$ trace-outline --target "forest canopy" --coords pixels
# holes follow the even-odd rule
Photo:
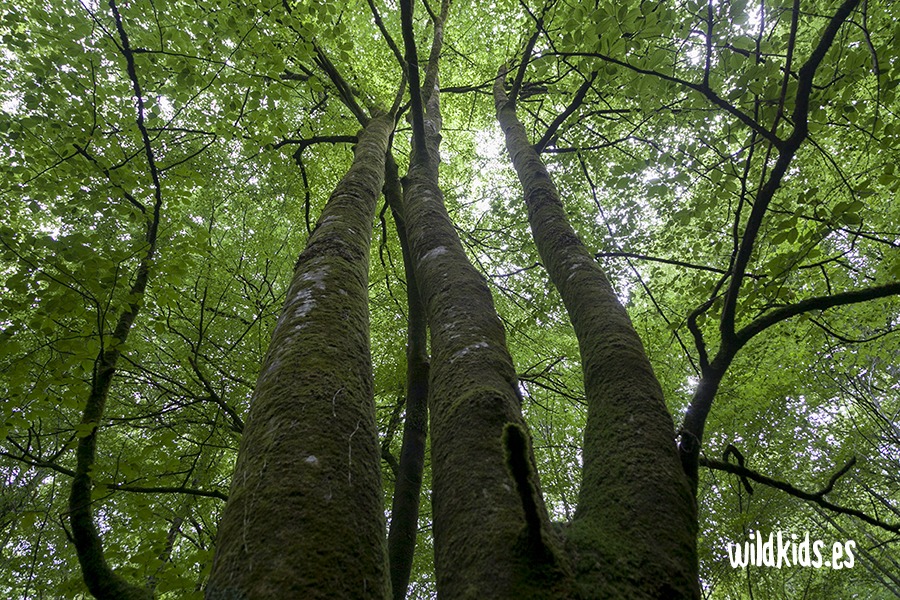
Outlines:
[[[482,4],[400,0],[321,2],[302,0],[9,0],[0,9],[0,595],[10,598],[507,598],[900,598],[900,139],[900,6],[888,0],[496,0]],[[852,567],[734,568],[729,552],[770,534],[823,541],[827,559],[834,543],[854,542]]]

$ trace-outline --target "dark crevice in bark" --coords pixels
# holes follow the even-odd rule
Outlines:
[[[521,497],[507,466],[502,438],[504,428],[511,423],[525,431],[515,373],[506,345],[504,332],[485,281],[469,261],[446,210],[438,183],[439,146],[441,125],[438,66],[440,35],[450,2],[444,1],[435,24],[435,37],[425,78],[429,90],[420,90],[424,101],[421,129],[414,128],[410,166],[404,181],[404,214],[415,273],[429,325],[432,349],[429,401],[433,478],[433,502],[435,569],[438,593],[449,598],[572,597],[571,581],[558,561],[535,564],[525,543],[526,517]],[[550,544],[554,542],[529,449],[527,458],[535,475],[535,513]]]
[[[527,549],[526,553],[530,561],[536,564],[555,561],[554,550],[544,527],[545,523],[541,516],[541,505],[537,485],[536,473],[531,462],[532,450],[527,432],[518,424],[508,423],[503,431],[503,445],[506,456],[507,467],[515,484],[525,516],[524,537]]]

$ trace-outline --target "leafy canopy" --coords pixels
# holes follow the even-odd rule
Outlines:
[[[296,258],[322,205],[352,156],[346,141],[358,128],[315,58],[318,45],[365,104],[390,106],[402,73],[365,3],[170,1],[119,5],[143,94],[140,110],[112,14],[105,4],[59,0],[48,4],[13,0],[0,9],[0,351],[0,532],[3,542],[0,589],[8,597],[75,597],[85,593],[63,522],[76,442],[89,432],[79,422],[100,350],[111,347],[116,319],[136,300],[142,309],[122,352],[92,473],[96,510],[108,560],[128,579],[153,583],[160,598],[199,598],[250,394]],[[558,2],[549,6],[498,0],[487,6],[457,6],[448,24],[441,69],[444,136],[441,176],[448,206],[471,258],[490,281],[516,363],[548,505],[560,520],[573,516],[585,410],[576,343],[562,306],[537,258],[517,186],[494,121],[490,86],[499,65],[516,59],[540,16],[543,29],[527,72],[519,114],[537,143],[587,81],[588,94],[545,142],[544,155],[578,233],[608,271],[640,334],[678,422],[696,384],[700,359],[687,316],[709,301],[695,322],[712,352],[718,344],[722,277],[730,269],[756,193],[774,167],[774,136],[790,136],[799,67],[812,52],[836,2],[746,2]],[[897,85],[900,80],[900,8],[882,0],[855,10],[824,57],[810,97],[809,132],[773,198],[751,257],[737,312],[738,327],[786,303],[900,280]],[[748,344],[729,369],[707,426],[705,455],[717,458],[732,443],[758,471],[815,491],[854,456],[858,462],[828,498],[897,522],[900,461],[897,300],[887,300],[805,314],[775,326]],[[801,590],[818,598],[897,592],[895,539],[881,529],[801,501],[721,472],[707,472],[700,489],[703,586],[718,598]],[[393,224],[383,211],[373,250],[370,295],[376,398],[384,452],[397,456],[405,374],[405,281]],[[809,531],[826,540],[856,538],[865,568],[852,571],[736,571],[726,564],[725,544],[757,530]],[[159,246],[146,294],[129,298],[155,193],[139,122],[139,110],[158,166],[162,204]],[[418,598],[434,593],[430,563],[430,511],[425,494],[412,592]],[[399,39],[399,14],[390,3],[375,3],[388,30]],[[399,161],[407,161],[409,131],[401,121],[393,145]],[[421,10],[416,31],[423,49],[430,25]],[[385,495],[390,498],[393,474],[385,462]]]

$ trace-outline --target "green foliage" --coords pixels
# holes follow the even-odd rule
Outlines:
[[[120,5],[143,92],[144,121],[159,170],[163,204],[159,248],[145,296],[129,298],[155,195],[126,63],[106,3],[8,1],[0,10],[0,362],[0,594],[6,597],[86,597],[64,522],[75,444],[88,430],[79,424],[100,351],[111,348],[114,323],[133,301],[143,306],[123,354],[101,428],[95,471],[96,516],[109,562],[128,580],[155,586],[158,598],[197,598],[208,573],[221,501],[191,491],[227,493],[241,425],[293,266],[316,215],[352,156],[345,144],[315,144],[302,151],[303,175],[292,157],[296,141],[316,136],[355,135],[359,128],[314,60],[317,44],[368,106],[391,106],[402,71],[375,28],[366,2],[134,2]],[[544,155],[577,233],[600,258],[644,342],[677,424],[697,383],[699,356],[687,324],[688,314],[709,299],[710,307],[697,321],[711,352],[719,345],[722,276],[728,271],[757,192],[771,171],[777,152],[736,113],[783,137],[790,135],[798,69],[809,56],[837,2],[804,3],[792,44],[790,2],[724,2],[557,2],[549,10],[525,79],[540,91],[522,99],[520,113],[536,142],[586,79],[597,74],[584,103],[560,126]],[[576,512],[585,410],[577,343],[532,242],[519,191],[494,123],[490,87],[500,63],[516,60],[536,24],[520,3],[496,0],[491,8],[454,6],[442,62],[444,137],[441,177],[450,212],[471,258],[490,282],[515,361],[546,503],[555,519],[570,520]],[[866,2],[840,31],[813,83],[808,141],[800,148],[763,221],[738,303],[738,328],[779,305],[900,280],[897,87],[900,80],[900,13],[885,0]],[[898,302],[895,298],[804,315],[771,328],[742,350],[726,377],[707,426],[706,456],[719,459],[728,443],[737,446],[754,469],[814,492],[854,455],[859,466],[839,481],[829,499],[897,523],[898,513]],[[714,599],[753,597],[881,597],[896,589],[897,536],[755,484],[752,496],[736,476],[710,471],[701,483],[701,562],[704,587]],[[405,284],[399,247],[389,213],[372,250],[370,281],[371,338],[381,442],[394,457],[399,454],[405,374]],[[854,539],[867,550],[851,577],[836,571],[735,570],[726,564],[725,545],[758,530],[812,531],[824,539]],[[411,596],[432,597],[430,467],[427,463]],[[399,162],[406,162],[409,132],[401,120],[393,144]],[[399,14],[376,1],[388,31],[399,41]],[[430,25],[418,6],[417,34],[423,58]],[[385,498],[393,492],[393,474],[385,462]],[[536,17],[544,6],[526,2]]]

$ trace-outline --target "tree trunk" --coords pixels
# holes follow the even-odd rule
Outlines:
[[[441,123],[438,87],[438,56],[434,44],[423,88],[424,114],[412,114],[414,138],[409,170],[404,182],[404,209],[411,254],[430,329],[432,357],[429,400],[432,440],[433,500],[435,567],[439,596],[449,598],[552,598],[566,595],[568,582],[542,500],[523,418],[517,380],[502,328],[485,281],[468,260],[446,210],[438,183],[439,150]],[[435,23],[435,39],[438,43],[442,21]],[[424,139],[416,139],[416,131],[424,133]]]
[[[375,421],[368,330],[368,260],[374,214],[385,171],[385,157],[393,127],[392,114],[372,119],[360,135],[353,164],[330,198],[299,261],[257,383],[241,443],[228,501],[218,530],[217,549],[206,598],[220,599],[389,597],[380,460]]]
[[[93,509],[93,474],[100,426],[104,419],[105,408],[124,345],[127,341],[141,308],[150,278],[151,266],[156,255],[163,200],[160,176],[148,131],[145,125],[143,93],[137,75],[129,39],[115,1],[110,0],[109,5],[115,22],[120,44],[118,47],[126,61],[127,71],[137,103],[136,124],[141,134],[144,153],[153,184],[153,204],[145,234],[145,246],[127,297],[127,303],[118,319],[108,342],[104,342],[101,328],[101,347],[92,369],[91,390],[81,417],[78,444],[76,450],[76,465],[69,497],[68,510],[72,541],[75,547],[85,584],[92,595],[99,600],[145,600],[153,597],[149,589],[132,584],[114,572],[105,559],[101,536],[94,522]],[[79,153],[89,160],[94,160],[86,150],[75,146]],[[124,196],[136,205],[141,206],[127,191]]]
[[[515,101],[509,101],[504,88],[505,70],[501,70],[493,88],[498,118],[505,135],[509,153],[523,188],[532,234],[546,270],[563,299],[579,343],[588,408],[584,439],[582,484],[575,518],[568,531],[570,544],[577,551],[579,580],[590,598],[699,598],[696,546],[696,511],[691,491],[677,456],[673,422],[641,341],[604,274],[572,229],[554,184],[517,117]]]
[[[406,596],[411,572],[418,529],[419,503],[421,491],[427,435],[429,366],[427,347],[427,324],[410,255],[405,222],[402,212],[402,190],[397,164],[389,153],[386,167],[385,196],[391,208],[396,225],[407,283],[407,364],[406,405],[403,436],[392,506],[388,543],[388,548],[393,596],[395,600],[403,600]]]
[[[85,584],[92,595],[99,600],[147,600],[153,597],[150,590],[128,582],[113,571],[105,559],[101,537],[94,522],[92,493],[93,487],[92,471],[95,463],[98,437],[112,383],[121,354],[121,349],[127,340],[140,309],[150,275],[150,265],[155,254],[159,219],[158,209],[147,231],[147,248],[138,267],[136,277],[129,291],[129,297],[133,299],[119,318],[113,331],[107,348],[101,350],[94,364],[91,383],[91,391],[81,418],[82,434],[78,441],[76,452],[76,466],[69,497],[68,510],[72,536]]]

